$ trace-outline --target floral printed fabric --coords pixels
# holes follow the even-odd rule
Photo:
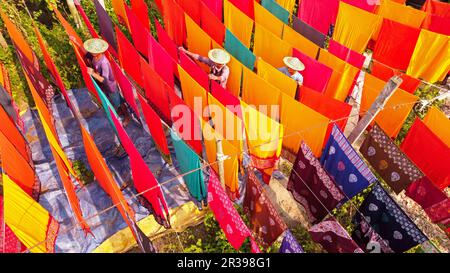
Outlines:
[[[375,125],[360,148],[360,151],[366,159],[390,187],[398,194],[410,184],[423,176],[422,172],[411,161],[400,149],[384,132],[378,125]]]
[[[299,244],[295,238],[289,230],[288,229],[285,233],[285,236],[282,242],[279,252],[282,253],[304,253],[304,251],[300,244]]]
[[[345,193],[346,197],[351,198],[359,193],[373,182],[376,181],[376,178],[342,133],[336,124],[334,126],[326,147],[325,151],[322,155],[321,162],[324,168],[334,179],[341,189]]]
[[[249,170],[246,193],[244,201],[244,208],[250,216],[250,222],[252,230],[261,245],[268,248],[287,228],[286,224],[282,220],[270,201],[253,170]]]
[[[316,225],[312,226],[309,230],[310,235],[315,242],[321,244],[326,251],[330,253],[364,253],[352,239],[345,229],[333,218],[329,218]]]
[[[389,247],[389,242],[380,237],[380,235],[363,219],[361,222],[357,223],[352,236],[353,240],[364,250],[369,253],[391,253],[395,252]]]
[[[302,142],[301,147],[298,154],[288,183],[287,188],[293,195],[294,199],[302,205],[305,209],[309,218],[310,222],[314,223],[323,219],[328,213],[330,211],[336,207],[339,203],[345,197],[332,179],[321,166],[319,161],[314,156],[312,152],[306,143]]]
[[[394,252],[399,253],[406,251],[415,246],[427,240],[427,237],[418,228],[399,206],[395,202],[383,188],[380,184],[375,184],[371,192],[366,198],[359,209],[359,213],[355,214],[353,221],[357,226],[364,220],[370,224],[371,228],[383,238],[387,244]],[[356,236],[358,228],[354,231],[354,237]],[[361,234],[366,233],[362,229]]]

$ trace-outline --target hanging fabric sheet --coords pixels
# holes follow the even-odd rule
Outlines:
[[[450,35],[450,28],[448,27],[450,24],[450,17],[444,17],[433,14],[427,14],[427,16],[424,21],[422,25],[422,28],[424,28],[430,31],[445,35]]]
[[[9,227],[4,221],[4,211],[3,192],[0,196],[0,253],[20,253],[26,250],[26,248],[20,241],[17,237]]]
[[[333,35],[333,39],[343,45],[359,53],[363,53],[374,32],[378,29],[380,23],[380,17],[361,9],[354,7],[343,2],[339,2],[339,10]]]
[[[389,137],[382,130],[379,126],[375,124],[369,134],[364,141],[360,148],[360,152],[389,186],[398,194],[410,184],[423,176],[422,172],[411,161]]]
[[[293,56],[298,58],[305,66],[305,69],[301,73],[304,79],[303,84],[305,86],[313,89],[319,92],[323,93],[325,90],[331,77],[333,70],[325,65],[303,53],[294,48],[293,52]]]
[[[242,94],[242,100],[249,104],[260,107],[260,111],[266,111],[265,115],[270,115],[273,120],[279,121],[279,106],[281,103],[281,91],[277,88],[263,79],[252,71],[246,68],[243,69]],[[275,112],[271,112],[272,107],[278,107]],[[263,110],[262,107],[266,107]]]
[[[132,10],[126,6],[125,7],[126,11],[128,20],[130,27],[131,36],[136,50],[137,50],[144,56],[148,59],[150,59],[152,55],[149,55],[149,46],[151,37],[151,33],[145,27]]]
[[[164,17],[164,23],[165,29],[170,37],[175,43],[178,46],[185,44],[186,36],[186,27],[185,23],[184,12],[182,8],[173,0],[162,0],[162,6]]]
[[[450,4],[447,3],[434,0],[426,0],[425,4],[422,6],[422,10],[428,13],[433,14],[444,17],[450,17]]]
[[[351,5],[367,11],[373,13],[374,13],[376,8],[380,5],[379,1],[375,1],[359,0],[341,0],[344,2]],[[400,1],[398,0],[392,0],[395,1]],[[385,0],[388,1],[392,1],[390,0]]]
[[[275,1],[283,8],[288,11],[288,12],[292,14],[293,13],[296,2],[296,0],[273,0]]]
[[[282,93],[281,116],[281,122],[283,125],[285,131],[285,135],[283,142],[284,147],[294,154],[296,154],[299,150],[301,141],[306,142],[313,152],[315,156],[320,156],[322,149],[327,129],[329,123],[329,119],[305,105]]]
[[[420,29],[412,27],[386,19],[384,19],[381,28],[373,53],[373,58],[378,61],[392,68],[402,70],[406,70],[410,61],[415,46],[420,33]],[[406,40],[405,37],[409,37]]]
[[[249,17],[249,18],[254,19],[254,0],[226,0],[224,1],[228,1],[231,3],[236,7],[242,12]],[[223,4],[225,5],[225,9],[227,4]],[[225,13],[227,11],[224,11],[224,12]]]
[[[339,5],[339,0],[302,0],[299,5],[298,14],[298,18],[305,22],[325,35],[329,33],[330,26],[336,22],[336,15],[338,11]]]
[[[290,231],[291,230],[286,230],[285,233],[285,235],[281,244],[279,251],[279,253],[304,253],[304,251],[300,244],[297,241]]]
[[[384,106],[384,109],[377,114],[374,120],[383,130],[389,137],[396,138],[414,105],[418,101],[418,97],[398,88],[389,98]],[[362,91],[362,95],[360,109],[360,115],[364,115],[369,109],[383,89],[387,82],[380,80],[369,74],[365,74],[364,85]]]
[[[282,40],[261,25],[256,24],[255,29],[254,42],[253,53],[258,56],[262,58],[273,66],[277,68],[284,66],[283,58],[292,55],[292,45]]]
[[[337,42],[331,39],[330,38],[329,43],[328,51],[342,60],[349,63],[351,65],[360,69],[363,67],[365,60],[365,56],[344,46]]]
[[[158,115],[151,107],[143,96],[138,93],[138,97],[146,123],[148,127],[153,140],[157,146],[159,151],[165,155],[169,155],[170,153],[167,142],[163,126],[161,121]]]
[[[387,0],[382,2],[378,11],[378,15],[383,18],[387,19],[409,26],[413,28],[420,28],[427,14],[424,12],[406,5],[397,3],[396,2]],[[403,36],[402,40],[409,40],[409,36]],[[379,37],[376,33],[374,37]]]
[[[202,167],[200,159],[196,153],[192,150],[189,147],[184,141],[180,139],[172,129],[171,132],[171,137],[179,167],[182,174],[188,173],[189,174],[183,175],[183,179],[191,195],[199,202],[206,201],[207,197],[207,193],[203,173],[201,167]]]
[[[253,31],[253,19],[244,13],[231,3],[231,0],[224,0],[224,24],[227,29],[235,35],[237,39],[241,41],[245,46],[246,48],[250,48],[250,43]]]
[[[199,0],[176,0],[177,2],[184,11],[186,16],[187,15],[198,25],[200,25],[201,21],[201,14],[200,5],[201,1]]]
[[[255,22],[261,25],[271,32],[279,38],[281,39],[283,33],[284,23],[281,21],[269,11],[259,4],[255,2]]]
[[[257,75],[287,95],[295,99],[297,88],[297,82],[280,71],[265,61],[261,57],[257,61]]]
[[[211,170],[210,173],[208,185],[208,204],[216,219],[229,242],[237,251],[247,238],[252,236],[250,231],[241,218],[238,212],[234,207],[233,204],[224,191],[221,184],[213,170]],[[252,252],[256,252],[256,244],[252,238],[251,238],[252,244]]]
[[[158,39],[159,44],[163,47],[173,60],[178,60],[178,48],[177,46],[169,36],[162,26],[161,25],[158,20],[155,19],[154,22],[157,33]]]
[[[142,73],[140,67],[140,59],[142,58],[131,43],[128,40],[124,34],[120,30],[117,26],[115,28],[117,36],[118,47],[119,59],[121,66],[128,75],[138,84],[142,87],[144,87],[142,76]]]
[[[3,133],[7,140],[11,142],[15,148],[23,158],[30,162],[31,158],[31,152],[28,146],[28,142],[27,141],[18,129],[13,122],[8,116],[3,107],[0,107],[0,132]]]
[[[186,28],[187,32],[186,37],[186,43],[188,48],[190,52],[194,52],[202,56],[208,56],[208,53],[211,48],[211,39],[207,33],[201,29],[201,27],[194,22],[189,16],[185,14]],[[204,63],[198,61],[198,64],[202,67],[204,71],[209,73],[210,67]]]
[[[435,106],[432,106],[428,111],[423,120],[424,124],[436,135],[449,147],[450,147],[450,121],[448,117],[441,111]]]
[[[450,185],[450,165],[450,156],[449,158],[450,147],[440,140],[438,136],[433,133],[418,117],[416,119],[408,132],[400,147],[404,152],[417,166],[439,189],[443,190]]]
[[[389,195],[382,187],[381,185],[377,183],[358,209],[360,213],[356,213],[353,219],[353,223],[360,227],[359,223],[364,219],[369,223],[371,228],[380,235],[382,239],[388,241],[388,245],[395,253],[401,253],[410,249],[411,248],[428,240],[428,239],[393,199]],[[353,238],[357,238],[356,234],[366,234],[358,228],[354,232]]]
[[[209,9],[205,3],[201,2],[200,5],[200,14],[201,18],[200,21],[200,25],[205,32],[214,40],[221,45],[223,44],[225,37],[225,33],[226,29],[221,20],[216,16],[215,16],[214,12]]]
[[[448,73],[450,69],[450,36],[443,35],[422,29],[419,36],[416,46],[407,70],[407,74],[415,78],[420,78],[430,82],[442,81]]]
[[[309,40],[308,36],[301,34],[297,31],[289,27],[285,27],[283,32],[283,36],[282,40],[288,43],[289,44],[294,48],[302,52],[310,57],[315,59],[317,55],[319,50],[319,46],[314,43],[313,41]]]
[[[393,76],[395,75],[394,69],[391,68],[381,63],[377,62],[373,62],[372,64],[371,75],[372,75],[386,82]],[[421,81],[406,74],[399,75],[403,81],[399,87],[399,88],[408,92],[412,94],[414,94],[417,89],[421,83]]]
[[[161,187],[142,157],[118,119],[111,112],[112,118],[116,128],[117,128],[117,135],[124,149],[127,153],[129,155],[131,171],[134,185],[138,193],[142,193],[143,198],[140,200],[141,204],[153,214],[157,222],[167,228],[171,226],[168,221],[169,215],[167,206]]]
[[[281,6],[274,0],[262,0],[261,3],[261,5],[275,16],[284,23],[287,24],[289,23],[290,12]]]
[[[111,4],[120,24],[124,25],[129,29],[130,29],[125,9],[125,4],[124,0],[111,0]]]
[[[250,226],[260,245],[265,249],[271,246],[277,239],[287,228],[287,227],[270,201],[270,199],[263,188],[259,180],[252,169],[248,169],[248,178],[246,188],[246,193],[243,204],[244,210],[249,216]]]
[[[348,198],[352,198],[366,188],[372,183],[376,181],[376,178],[369,168],[348,141],[336,125],[333,128],[332,133],[328,141],[327,145],[321,158],[321,162],[324,168],[333,178]]]
[[[222,21],[223,7],[223,0],[202,0],[202,1],[215,15],[220,21]]]
[[[300,34],[318,46],[322,48],[324,48],[325,45],[326,35],[322,33],[313,27],[303,21],[297,17],[293,16],[292,21],[293,19],[293,29]]]
[[[309,232],[313,241],[320,244],[328,253],[364,253],[360,247],[355,243],[348,233],[339,223],[334,217],[331,217],[313,226],[309,230]]]
[[[406,191],[406,195],[412,199],[421,206],[430,218],[433,223],[441,223],[445,225],[450,223],[450,198],[442,191],[437,188],[427,177],[423,177],[410,185]]]
[[[307,214],[310,223],[316,223],[321,221],[332,210],[338,205],[340,201],[344,199],[344,195],[334,181],[321,166],[319,160],[317,160],[308,146],[303,141],[298,153],[286,188],[291,192],[295,200],[303,206]]]
[[[115,37],[114,29],[113,28],[113,23],[109,15],[105,10],[98,0],[94,0],[94,4],[96,12],[98,19],[98,23],[101,35],[108,43],[111,46],[117,51],[117,45]]]
[[[225,41],[224,46],[225,50],[237,59],[237,60],[250,69],[253,70],[256,57],[240,40],[231,32],[227,29],[226,28]]]
[[[4,220],[7,225],[27,248],[31,248],[29,252],[40,253],[53,253],[55,250],[55,243],[59,230],[59,223],[38,203],[29,196],[7,176],[4,172],[2,178],[3,183],[4,213]]]
[[[196,81],[186,72],[187,71],[180,66],[179,65],[178,69],[180,77],[181,86],[183,97],[184,102],[191,108],[198,117],[206,120],[210,119],[208,115],[204,115],[204,112],[208,104],[207,91]]]

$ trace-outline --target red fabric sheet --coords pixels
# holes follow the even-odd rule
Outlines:
[[[301,0],[299,6],[298,13],[298,17],[303,21],[316,29],[327,36],[330,24],[335,24],[339,5],[339,0]]]
[[[428,14],[423,23],[422,27],[431,31],[446,35],[450,35],[450,17],[444,17],[432,14]]]
[[[352,108],[349,104],[339,101],[324,95],[312,89],[306,87],[302,87],[300,93],[299,97],[299,101],[307,106],[331,120],[341,119],[350,115]],[[337,122],[329,124],[325,138],[324,145],[327,143],[330,134],[334,124],[336,124],[343,132],[347,123],[348,119],[344,119]]]
[[[370,12],[374,13],[375,10],[377,6],[377,5],[375,4],[379,2],[375,0],[341,0],[346,3],[367,11]]]
[[[365,59],[364,55],[360,54],[360,53],[350,49],[343,45],[331,39],[329,41],[329,46],[328,51],[342,60],[343,60],[360,69],[363,67]]]
[[[29,155],[28,148],[28,144],[23,136],[8,115],[2,106],[0,104],[0,132],[4,134],[7,139],[14,145],[15,149],[19,152],[22,157],[28,161],[31,159]]]
[[[236,115],[242,120],[243,119],[241,106],[240,101],[239,99],[227,90],[222,87],[221,85],[214,81],[212,81],[211,84],[211,92],[214,97],[223,105]]]
[[[178,3],[182,8],[187,15],[192,19],[199,25],[200,25],[201,17],[200,5],[201,1],[199,0],[177,0]]]
[[[131,6],[132,10],[139,20],[144,27],[150,32],[150,26],[148,12],[148,7],[144,0],[131,0]]]
[[[168,92],[171,88],[162,79],[148,63],[141,59],[141,68],[144,84],[145,93],[146,97],[153,105],[157,110],[158,114],[166,123],[171,124],[171,116],[169,104]]]
[[[182,8],[173,0],[164,0],[162,2],[164,17],[165,28],[169,36],[178,46],[185,44],[186,38],[186,30],[184,12]]]
[[[422,10],[427,12],[428,13],[434,14],[440,16],[450,18],[450,4],[448,3],[442,2],[435,0],[427,0],[424,5],[423,4]]]
[[[122,95],[138,117],[140,116],[134,95],[133,86],[126,76],[123,73],[121,69],[114,59],[110,58],[109,62],[110,61],[113,73],[116,80],[120,88]]]
[[[115,28],[116,32],[118,47],[120,64],[127,74],[128,74],[132,77],[134,81],[142,87],[144,86],[142,77],[142,73],[139,65],[141,57],[132,44],[128,41],[126,37],[120,30],[116,25]]]
[[[408,66],[420,33],[420,29],[411,27],[388,19],[384,19],[381,28],[380,33],[376,42],[373,55],[374,59],[385,64],[390,67],[402,70],[406,70]]]
[[[197,154],[202,155],[202,145],[201,136],[202,134],[201,129],[200,122],[196,115],[188,105],[184,103],[182,99],[176,95],[173,90],[168,92],[170,102],[171,110],[171,114],[173,123],[173,127],[178,134]]]
[[[149,51],[148,49],[150,41],[151,35],[150,33],[144,26],[133,11],[126,5],[125,4],[125,8],[128,20],[130,27],[131,34],[134,45],[136,49],[137,50],[148,59],[150,55],[149,56]]]
[[[207,75],[200,66],[183,52],[180,52],[180,64],[184,70],[188,72],[190,76],[206,90],[209,90],[209,80],[208,73]]]
[[[154,20],[155,24],[158,38],[158,41],[163,48],[165,48],[166,52],[171,56],[173,60],[178,60],[178,49],[176,45],[171,39],[160,23],[156,19]]]
[[[177,64],[162,46],[150,35],[149,54],[150,58],[154,68],[156,72],[158,72],[161,77],[170,87],[174,88],[174,68]]]
[[[333,70],[327,66],[310,57],[305,54],[294,48],[293,52],[293,56],[299,58],[301,62],[305,65],[305,70],[300,72],[303,76],[303,81],[304,79],[303,85],[307,87],[311,88],[320,92],[324,92],[330,79]]]
[[[203,3],[214,13],[217,18],[221,21],[223,20],[223,0],[202,0]]]
[[[138,96],[142,109],[143,113],[151,135],[153,139],[158,146],[160,151],[168,156],[170,154],[167,143],[167,141],[163,127],[160,119],[158,115],[148,104],[146,100],[142,95],[138,94]]]
[[[401,146],[401,148],[405,153],[418,167],[438,188],[442,190],[450,185],[450,148],[435,135],[421,120],[417,118],[411,127]]]
[[[143,197],[150,203],[151,209],[158,223],[166,227],[170,227],[168,208],[160,186],[158,182],[141,156],[123,127],[111,110],[109,109],[113,122],[117,130],[118,136],[123,147],[129,156],[132,175],[135,187],[138,193],[143,193]]]
[[[254,0],[227,0],[238,8],[249,17],[253,19],[254,19]]]
[[[200,25],[205,32],[215,41],[219,44],[222,45],[224,41],[225,37],[225,33],[226,29],[221,20],[209,9],[205,3],[201,2],[200,6],[201,14],[201,21]]]
[[[393,75],[394,77],[394,70],[381,63],[376,62],[372,62],[372,67],[371,74],[380,79],[384,81],[388,81]],[[408,92],[412,94],[416,91],[419,86],[421,82],[421,81],[406,74],[402,74],[401,77],[403,81],[399,88]]]

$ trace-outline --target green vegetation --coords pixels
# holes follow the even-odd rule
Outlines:
[[[93,182],[94,180],[94,175],[92,171],[86,167],[86,166],[83,161],[79,160],[77,160],[73,162],[73,168],[75,172],[83,183],[85,185],[87,185]]]

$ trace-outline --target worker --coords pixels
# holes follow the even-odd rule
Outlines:
[[[228,78],[230,74],[230,70],[227,64],[231,58],[229,54],[225,51],[221,49],[211,49],[208,53],[208,57],[201,56],[198,54],[190,52],[183,47],[179,47],[179,50],[195,60],[204,63],[210,67],[209,79],[217,82],[222,88],[226,89]]]
[[[286,66],[277,69],[281,72],[293,79],[297,82],[299,86],[303,86],[303,77],[299,72],[304,70],[305,66],[298,58],[294,57],[288,57],[283,57],[283,61]]]

